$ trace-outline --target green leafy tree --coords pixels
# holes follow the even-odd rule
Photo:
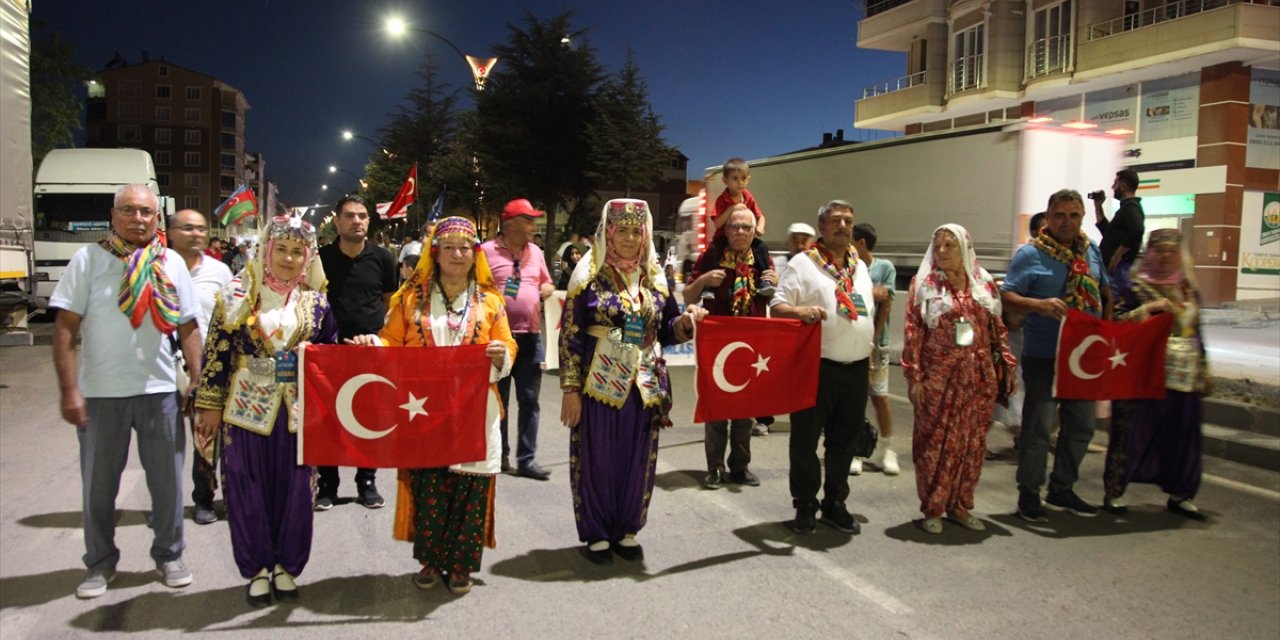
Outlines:
[[[591,151],[592,175],[598,178],[601,186],[622,191],[629,198],[633,190],[643,190],[653,186],[660,180],[664,169],[670,164],[673,151],[662,138],[663,126],[649,102],[646,84],[641,76],[632,52],[628,50],[624,67],[604,82],[598,95],[597,118],[586,128]]]
[[[526,10],[523,28],[509,24],[510,42],[495,49],[501,60],[483,91],[477,93],[477,125],[474,150],[480,168],[486,208],[498,209],[510,198],[525,197],[547,210],[548,247],[557,243],[556,213],[571,203],[589,196],[595,189],[587,127],[596,117],[596,96],[605,74],[586,38],[586,30],[574,30],[569,11],[543,21]]]
[[[75,46],[63,43],[54,35],[37,42],[31,51],[31,98],[32,106],[31,123],[33,167],[38,167],[46,154],[52,149],[73,146],[75,133],[84,129],[81,120],[84,109],[83,102],[76,96],[79,85],[94,75],[90,68],[71,62],[75,52]]]

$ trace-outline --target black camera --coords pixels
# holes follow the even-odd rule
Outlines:
[[[1097,190],[1089,193],[1087,197],[1092,200],[1098,202],[1105,201],[1106,197],[1105,192],[1101,190]]]

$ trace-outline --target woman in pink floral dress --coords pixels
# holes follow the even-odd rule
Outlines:
[[[981,532],[986,526],[972,514],[974,493],[986,453],[986,439],[1000,385],[993,362],[993,349],[1002,356],[1010,372],[1016,364],[1001,317],[1000,294],[990,274],[978,265],[969,233],[960,225],[946,224],[935,230],[928,253],[910,286],[905,325],[905,341],[901,362],[914,409],[913,460],[926,533],[941,534],[943,515],[965,528]],[[1012,392],[1013,376],[1006,377],[1005,397]]]

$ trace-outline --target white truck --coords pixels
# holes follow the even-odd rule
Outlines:
[[[1113,137],[1057,127],[1046,127],[1020,122],[966,128],[787,154],[750,161],[750,189],[768,220],[766,240],[775,253],[783,248],[786,230],[794,221],[815,225],[818,208],[831,199],[847,199],[854,207],[857,221],[871,223],[877,230],[876,256],[892,259],[897,268],[900,289],[905,289],[927,249],[934,228],[950,221],[964,226],[972,236],[982,265],[994,274],[1004,272],[1015,248],[1026,241],[1029,217],[1045,208],[1049,194],[1066,187],[1083,193],[1110,185],[1121,163],[1122,143]],[[713,201],[721,187],[719,166],[706,169],[707,201]],[[1099,240],[1092,222],[1092,205],[1087,201],[1085,230]]]
[[[134,149],[96,149],[78,148],[53,150],[47,154],[36,175],[34,197],[35,260],[38,304],[44,306],[74,253],[81,247],[108,237],[110,229],[110,215],[116,191],[125,184],[145,184],[160,198],[161,222],[175,211],[172,199],[160,197],[152,157],[145,151]]]
[[[31,128],[30,38],[27,2],[0,2],[0,115],[0,193],[0,344],[31,344],[32,336],[27,327],[28,311],[33,301],[32,226],[31,176],[32,170]]]

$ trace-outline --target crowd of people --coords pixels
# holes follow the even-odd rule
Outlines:
[[[892,476],[900,472],[888,402],[889,324],[897,275],[893,263],[875,256],[876,229],[857,222],[853,204],[834,199],[819,209],[815,227],[800,222],[787,229],[785,256],[771,257],[761,237],[766,220],[747,188],[750,167],[736,158],[724,167],[725,190],[710,217],[715,233],[679,292],[654,246],[653,215],[643,200],[618,199],[605,202],[594,235],[570,238],[557,249],[563,274],[555,283],[534,233],[542,213],[524,198],[503,207],[500,234],[486,241],[467,217],[447,217],[410,236],[397,256],[368,240],[371,207],[359,197],[346,197],[335,206],[336,241],[319,247],[315,228],[296,217],[271,217],[235,272],[208,250],[208,220],[196,210],[179,211],[169,222],[169,248],[160,241],[158,199],[142,184],[120,188],[111,210],[111,238],[77,251],[50,302],[58,312],[53,348],[64,420],[76,426],[81,450],[86,575],[76,592],[81,599],[102,596],[115,575],[114,504],[133,431],[152,499],[153,559],[167,587],[188,586],[193,576],[184,563],[182,479],[190,420],[194,522],[214,523],[213,491],[222,488],[234,557],[251,607],[299,597],[297,579],[309,560],[315,514],[340,505],[338,468],[298,465],[298,352],[308,344],[420,347],[483,345],[492,370],[484,415],[485,457],[444,467],[398,470],[393,537],[412,543],[416,587],[466,593],[494,541],[496,477],[501,473],[545,482],[551,475],[537,460],[543,351],[542,304],[558,288],[566,291],[559,345],[560,422],[569,428],[569,482],[578,537],[589,560],[601,564],[645,557],[640,539],[653,493],[660,431],[671,426],[672,389],[662,348],[692,339],[698,322],[709,315],[787,318],[821,326],[816,403],[790,415],[788,482],[795,517],[785,524],[797,534],[811,534],[820,522],[849,535],[861,530],[849,507],[850,479],[869,464]],[[1104,509],[1122,514],[1126,489],[1133,482],[1156,483],[1169,493],[1168,510],[1194,520],[1206,519],[1193,502],[1200,483],[1200,397],[1212,389],[1199,322],[1201,299],[1181,236],[1174,230],[1153,230],[1145,246],[1136,174],[1126,169],[1112,185],[1123,211],[1110,221],[1096,208],[1101,247],[1083,233],[1084,199],[1077,191],[1058,190],[1032,222],[1030,241],[1017,249],[1002,282],[980,265],[971,232],[956,224],[939,225],[907,290],[901,365],[914,415],[909,437],[923,532],[942,534],[944,519],[967,530],[984,530],[974,502],[993,416],[1017,426],[1017,515],[1030,522],[1047,521],[1046,507],[1089,518],[1099,511],[1073,490],[1095,427],[1095,403],[1055,398],[1053,380],[1059,327],[1070,309],[1129,322],[1166,312],[1176,319],[1168,345],[1165,399],[1115,402],[1105,473]],[[772,417],[745,416],[705,424],[706,489],[761,484],[751,467],[751,436],[768,434]],[[355,470],[356,503],[373,510],[385,506],[372,468]],[[866,460],[853,454],[864,429],[879,430],[878,447]],[[1050,446],[1056,451],[1043,497]]]

